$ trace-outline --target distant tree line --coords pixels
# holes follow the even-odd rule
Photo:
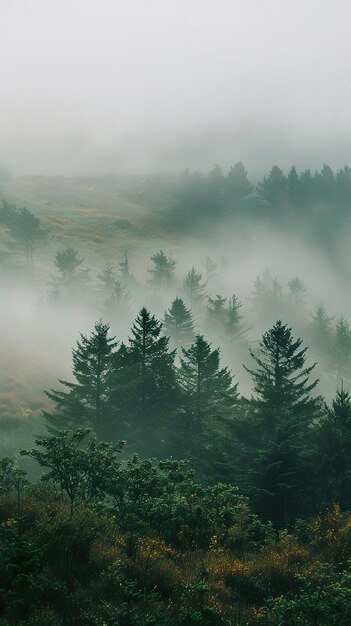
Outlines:
[[[298,229],[307,220],[314,221],[317,236],[325,241],[330,230],[339,232],[350,216],[351,200],[351,168],[346,165],[335,172],[325,163],[321,170],[313,172],[308,168],[300,172],[293,165],[286,174],[277,164],[273,166],[268,174],[255,186],[250,182],[246,168],[239,162],[232,166],[226,175],[218,164],[207,174],[186,170],[181,178],[172,203],[174,218],[182,219],[186,216],[196,221],[188,224],[190,229],[192,224],[198,225],[201,220],[219,220],[228,216],[261,220],[282,227],[294,227]]]
[[[221,285],[228,295],[228,281],[224,260],[221,265],[208,256],[203,263],[203,272],[193,266],[181,276],[176,274],[176,261],[161,250],[151,256],[147,269],[148,279],[144,281],[136,279],[131,270],[127,251],[116,268],[112,263],[107,263],[93,276],[90,268],[84,265],[84,259],[74,247],[68,247],[56,253],[54,261],[56,272],[49,279],[50,297],[55,303],[89,305],[98,308],[102,317],[114,326],[119,327],[123,336],[128,331],[135,304],[144,294],[147,300],[157,299],[158,315],[162,322],[162,334],[168,335],[170,348],[174,349],[187,348],[193,342],[195,334],[204,334],[209,342],[218,345],[224,362],[232,367],[246,360],[250,345],[257,343],[260,333],[277,319],[286,319],[296,332],[305,337],[311,349],[311,357],[318,362],[318,373],[323,376],[323,387],[329,394],[344,382],[347,386],[351,386],[351,329],[349,321],[344,315],[332,316],[321,302],[310,308],[307,288],[302,279],[297,276],[290,279],[285,287],[267,268],[254,281],[250,295],[241,301],[234,288],[228,296],[221,293]]]
[[[36,250],[40,243],[46,240],[48,234],[47,230],[42,228],[39,218],[32,213],[26,206],[19,209],[13,203],[3,200],[0,209],[0,225],[7,229],[11,237],[13,242],[25,256],[28,269],[32,274],[34,269],[33,257]]]

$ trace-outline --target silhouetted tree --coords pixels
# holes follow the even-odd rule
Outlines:
[[[308,439],[310,425],[320,411],[320,399],[310,396],[318,381],[309,382],[309,377],[316,365],[306,366],[306,348],[301,347],[302,339],[294,340],[290,329],[279,320],[271,329],[264,334],[260,343],[258,354],[249,350],[257,369],[245,368],[252,376],[254,387],[254,395],[251,400],[251,415],[242,431],[242,435],[251,448],[252,452],[250,461],[255,469],[254,473],[255,479],[252,486],[257,508],[265,516],[286,527],[301,505],[301,495],[304,483],[303,478],[304,456]]]
[[[136,281],[133,275],[130,270],[129,261],[129,257],[127,249],[124,254],[123,260],[119,264],[119,273],[122,284],[129,288],[131,288],[135,286]]]
[[[225,311],[224,326],[225,336],[229,343],[229,348],[232,349],[235,344],[239,341],[244,341],[244,328],[242,322],[242,314],[241,316],[240,311],[242,304],[237,296],[234,293],[233,296],[228,299],[228,303]]]
[[[175,351],[169,351],[169,337],[162,335],[162,325],[146,308],[142,308],[134,321],[127,346],[122,348],[122,353],[118,355],[120,366],[115,375],[113,403],[121,421],[127,424],[134,441],[138,443],[140,447],[144,447],[147,443],[150,449],[158,454],[163,454],[162,450],[166,450],[165,438],[167,438],[168,429],[176,408],[177,389],[174,362]]]
[[[258,197],[262,205],[267,211],[267,215],[276,218],[285,216],[287,199],[287,181],[281,169],[277,166],[273,166],[268,176],[264,178],[257,186],[256,189]]]
[[[236,385],[233,385],[232,377],[228,369],[220,367],[219,349],[212,350],[210,345],[205,339],[203,335],[197,334],[193,343],[189,348],[182,348],[181,366],[179,373],[180,384],[184,395],[184,414],[179,423],[182,427],[185,440],[182,445],[198,450],[199,446],[203,445],[206,439],[213,442],[213,438],[225,421],[232,415],[233,409],[238,400]]]
[[[105,299],[103,308],[105,316],[109,319],[117,320],[120,328],[124,325],[127,317],[130,318],[130,309],[129,305],[130,295],[126,288],[119,279],[116,279],[113,285],[112,291],[110,293],[109,297]]]
[[[351,331],[350,326],[347,320],[344,316],[340,316],[336,321],[335,332],[334,355],[338,380],[339,384],[343,378],[350,382],[351,372]]]
[[[107,263],[102,270],[97,276],[101,284],[103,296],[108,298],[114,290],[117,278],[117,276],[111,263]]]
[[[152,256],[151,259],[153,263],[154,267],[147,271],[152,275],[151,283],[155,285],[162,286],[165,284],[172,282],[174,275],[174,270],[176,262],[170,258],[167,257],[162,250],[161,251]]]
[[[261,277],[257,277],[254,284],[254,291],[251,297],[253,304],[255,315],[257,319],[260,323],[270,323],[284,312],[285,306],[284,296],[282,288],[277,278],[273,278],[268,270],[266,270]]]
[[[345,209],[349,208],[351,204],[351,170],[349,166],[345,165],[342,169],[338,170],[335,180],[335,196],[339,206]],[[341,223],[344,223],[343,219]]]
[[[39,218],[34,215],[29,209],[24,207],[13,212],[9,221],[9,227],[11,235],[23,249],[25,253],[29,270],[33,273],[33,255],[37,246],[47,238],[48,232],[42,228]]]
[[[206,284],[210,281],[214,279],[216,275],[217,266],[213,259],[211,257],[207,256],[203,265],[204,265],[206,274]]]
[[[318,475],[323,477],[319,495],[322,501],[326,502],[329,506],[336,503],[344,509],[348,509],[350,505],[351,491],[351,398],[350,393],[341,386],[337,391],[331,407],[327,409],[326,413],[317,428],[317,440],[318,444],[316,464],[318,468]]]
[[[226,311],[225,307],[226,299],[219,294],[217,294],[215,298],[208,297],[207,313],[208,319],[208,325],[211,330],[219,337],[223,337],[226,315]]]
[[[183,281],[183,289],[189,305],[191,309],[197,308],[201,306],[205,299],[205,292],[206,284],[202,282],[202,273],[196,271],[194,267],[186,274],[186,275]]]
[[[93,331],[89,337],[81,334],[76,349],[72,350],[73,364],[72,372],[75,382],[59,380],[65,389],[60,391],[50,390],[45,393],[55,404],[55,411],[51,413],[44,411],[44,415],[48,423],[49,429],[56,431],[65,428],[73,429],[86,426],[92,428],[99,439],[104,439],[109,428],[109,423],[111,416],[109,399],[114,361],[114,351],[117,345],[114,337],[109,337],[110,331],[109,325],[104,323],[101,320],[95,323]]]
[[[247,172],[241,162],[237,162],[230,170],[225,179],[224,184],[226,199],[226,204],[229,211],[235,213],[244,208],[248,198],[252,192],[253,188],[248,179]]]
[[[79,269],[85,259],[79,257],[79,252],[69,245],[66,249],[57,252],[55,256],[55,265],[59,273],[59,277],[53,282],[59,287],[63,287],[70,291],[74,288],[83,287],[85,286],[88,279],[89,270],[87,268],[83,269]]]
[[[312,316],[309,328],[311,346],[319,361],[323,367],[327,369],[330,367],[333,354],[333,347],[334,341],[332,323],[333,317],[329,316],[323,304],[316,305],[316,307]]]
[[[177,297],[173,301],[169,310],[165,312],[163,326],[166,335],[169,335],[175,347],[178,348],[181,346],[185,347],[191,343],[192,343],[194,336],[194,325],[191,312],[186,306],[184,302],[181,298]]]
[[[296,277],[289,280],[288,285],[289,292],[288,295],[288,305],[293,307],[296,312],[304,308],[306,304],[306,288],[303,281],[300,278]]]
[[[225,201],[224,190],[224,182],[225,180],[220,166],[217,163],[210,172],[207,178],[206,185],[207,190],[208,202],[207,212],[208,216],[217,218],[223,213]]]

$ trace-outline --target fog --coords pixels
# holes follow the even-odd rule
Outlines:
[[[283,3],[276,0],[163,1],[77,0],[2,0],[0,10],[0,76],[2,91],[0,106],[0,166],[17,174],[87,174],[209,168],[217,161],[226,166],[242,159],[253,176],[260,176],[275,161],[285,168],[295,162],[300,167],[319,167],[326,160],[335,168],[349,161],[351,92],[348,83],[350,48],[349,29],[351,9],[348,0],[287,0]]]
[[[4,422],[17,430],[16,441],[43,428],[41,409],[48,405],[43,390],[71,376],[71,352],[81,332],[89,335],[97,318],[104,317],[119,341],[127,341],[133,319],[144,304],[161,320],[175,296],[184,297],[183,279],[192,267],[202,273],[209,298],[238,296],[246,332],[237,351],[230,352],[222,335],[213,333],[206,315],[207,299],[201,312],[194,311],[195,330],[203,332],[215,347],[220,346],[223,363],[231,368],[242,394],[250,395],[252,386],[242,366],[263,332],[281,316],[311,347],[311,360],[321,360],[310,329],[314,307],[323,302],[334,326],[339,316],[351,317],[349,242],[350,224],[346,173],[336,171],[350,161],[350,124],[351,91],[348,86],[351,6],[346,0],[297,0],[197,1],[133,1],[1,0],[0,9],[1,98],[0,103],[0,197],[31,208],[48,231],[48,238],[34,250],[34,272],[30,272],[4,212],[0,226],[0,280],[2,344],[0,399]],[[326,161],[336,173],[317,174],[313,180],[315,197],[288,199],[281,212],[274,198],[263,220],[253,191],[244,193],[242,204],[217,204],[208,180],[203,178],[200,193],[195,183],[183,202],[180,179],[148,179],[148,174],[178,173],[186,169],[208,171],[218,162],[223,169],[221,194],[228,194],[227,170],[240,160],[249,172],[249,183],[256,184],[276,162],[286,173],[294,162],[301,173],[304,168],[319,169]],[[90,280],[56,298],[53,282],[55,254],[69,246],[79,249],[90,272]],[[130,296],[121,309],[108,312],[98,275],[107,261],[117,274],[127,248],[134,282],[126,286]],[[161,249],[176,262],[175,277],[160,290],[150,285],[150,256]],[[319,365],[320,389],[329,402],[342,378],[332,347],[329,365]],[[279,281],[280,304],[272,302],[264,312],[253,305],[254,280],[261,276],[270,298]],[[298,275],[307,289],[306,302],[298,313],[293,309],[287,283]],[[206,278],[205,257],[211,257],[217,268],[213,276]],[[191,206],[192,199],[204,193],[209,196],[200,208]],[[95,180],[61,179],[59,175],[103,177]],[[52,176],[58,179],[24,180],[24,176]],[[140,174],[138,181],[123,175]],[[207,222],[209,205],[213,223]]]
[[[46,259],[47,266],[30,278],[23,263],[14,273],[4,266],[1,275],[1,301],[0,322],[2,330],[2,345],[0,403],[5,430],[1,445],[2,453],[11,453],[38,433],[46,431],[40,412],[52,406],[44,394],[44,389],[59,388],[58,379],[72,380],[72,352],[81,332],[89,336],[96,321],[101,317],[111,325],[111,333],[119,342],[128,340],[132,323],[141,307],[146,306],[160,321],[176,296],[186,299],[182,280],[192,266],[202,273],[204,284],[206,280],[205,258],[210,255],[217,267],[213,276],[207,277],[206,294],[214,299],[218,293],[229,299],[235,292],[242,304],[241,314],[245,328],[245,341],[229,349],[220,333],[213,329],[207,318],[206,300],[201,311],[193,311],[195,329],[211,341],[213,348],[221,347],[222,365],[228,365],[239,385],[239,392],[249,397],[252,391],[252,383],[242,364],[250,365],[249,347],[254,350],[262,334],[279,317],[293,326],[295,336],[302,336],[305,345],[309,345],[311,337],[309,328],[316,305],[322,302],[330,315],[351,317],[351,299],[345,280],[322,253],[312,249],[292,236],[277,236],[258,226],[251,226],[248,232],[243,225],[237,224],[235,229],[220,228],[202,238],[183,237],[177,246],[165,241],[165,252],[176,261],[175,279],[161,288],[150,285],[151,258],[134,248],[130,249],[130,268],[135,282],[128,287],[129,299],[126,305],[107,311],[97,276],[103,266],[103,261],[91,264],[91,280],[83,292],[61,294],[59,299],[53,298],[51,283],[54,269],[52,257]],[[265,275],[270,285],[276,277],[286,295],[288,281],[298,275],[303,280],[307,290],[307,302],[301,311],[286,308],[285,304],[274,306],[263,317],[253,300],[255,278]],[[330,401],[340,380],[336,372],[317,364],[316,375],[321,379],[317,390]],[[116,271],[123,257],[122,250],[117,250],[111,261]],[[313,347],[309,351],[309,364],[320,358]],[[179,348],[177,362],[181,353]]]

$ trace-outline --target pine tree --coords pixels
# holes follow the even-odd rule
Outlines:
[[[205,269],[206,275],[206,284],[214,279],[215,279],[216,275],[217,266],[213,259],[211,257],[207,256],[203,264]]]
[[[300,278],[296,276],[295,278],[289,280],[288,285],[289,291],[288,295],[288,299],[289,305],[293,307],[296,312],[304,308],[306,304],[306,288],[303,282]]]
[[[314,201],[314,187],[313,178],[310,169],[307,169],[300,173],[300,180],[302,200],[302,204],[309,208]]]
[[[329,316],[323,304],[316,305],[309,327],[311,347],[319,362],[324,369],[329,369],[331,364],[333,354],[333,333],[332,322],[335,317]]]
[[[342,209],[346,209],[350,206],[351,202],[351,170],[349,166],[345,165],[344,167],[337,172],[335,182],[335,194],[338,204]],[[346,212],[345,215],[346,218]]]
[[[255,465],[255,480],[251,487],[256,494],[256,505],[261,514],[286,527],[298,509],[302,483],[303,462],[310,426],[319,411],[321,399],[310,397],[318,381],[308,382],[315,365],[305,366],[307,348],[301,348],[302,339],[294,340],[290,329],[279,320],[272,328],[263,335],[257,355],[250,350],[251,356],[257,365],[257,369],[245,368],[252,377],[254,385],[254,395],[250,401],[251,414],[241,433],[252,451],[250,462]]]
[[[70,246],[65,249],[56,253],[54,263],[59,273],[59,277],[54,277],[53,282],[54,288],[59,289],[63,288],[67,291],[69,296],[76,295],[85,288],[87,283],[89,280],[89,268],[80,269],[80,267],[84,261],[84,259],[79,257],[79,251]]]
[[[128,426],[131,436],[126,438],[133,441],[145,450],[146,443],[153,453],[159,455],[166,446],[160,442],[167,439],[169,425],[175,412],[177,389],[174,363],[175,351],[169,351],[169,337],[162,335],[162,325],[146,308],[142,308],[133,323],[128,343],[119,355],[120,369],[116,373],[114,385],[113,404],[115,411]]]
[[[233,385],[232,377],[228,369],[220,367],[219,349],[212,350],[210,345],[201,334],[197,334],[193,343],[189,348],[182,348],[181,366],[179,373],[179,380],[184,396],[184,415],[181,421],[184,440],[183,445],[199,450],[207,441],[212,440],[215,434],[232,415],[233,410],[238,401],[236,385]]]
[[[130,319],[130,310],[129,305],[130,295],[126,288],[119,279],[116,279],[114,283],[113,288],[109,296],[104,300],[104,314],[108,319],[117,321],[121,332],[127,318]]]
[[[94,324],[94,329],[89,337],[81,334],[76,349],[72,350],[73,364],[72,372],[75,382],[59,380],[65,389],[59,391],[51,390],[44,393],[55,403],[55,411],[51,413],[45,411],[44,415],[48,423],[49,430],[57,431],[64,428],[73,429],[87,426],[93,429],[98,438],[104,439],[108,430],[111,416],[109,398],[113,369],[114,350],[117,345],[114,337],[109,337],[110,330],[109,326],[100,320]]]
[[[285,213],[287,201],[287,180],[282,171],[278,166],[273,166],[268,176],[264,178],[262,182],[257,185],[256,189],[258,197],[268,216],[276,218],[285,216]]]
[[[266,269],[264,273],[256,278],[254,286],[254,291],[251,298],[254,306],[254,312],[257,319],[260,323],[269,324],[283,313],[285,308],[285,301],[282,288],[277,278],[273,278],[269,271]]]
[[[117,278],[117,276],[111,263],[107,263],[103,268],[101,272],[97,276],[97,277],[101,283],[102,292],[104,297],[109,297],[114,289]]]
[[[318,475],[322,477],[322,486],[320,498],[330,506],[337,503],[344,509],[348,509],[350,505],[351,493],[351,395],[341,384],[341,388],[337,390],[335,399],[333,400],[331,408],[328,408],[324,417],[317,428],[317,437],[318,445],[316,463],[318,470]]]
[[[185,295],[191,310],[199,308],[205,299],[205,292],[206,284],[202,282],[202,273],[196,271],[194,267],[186,274],[186,275],[183,281],[183,287]]]
[[[48,232],[42,228],[39,218],[34,215],[29,209],[24,207],[18,210],[14,209],[12,213],[7,213],[7,217],[10,217],[8,223],[11,236],[13,237],[22,248],[26,256],[28,269],[33,273],[33,257],[35,249],[39,244],[47,239]],[[5,211],[9,205],[5,205]]]
[[[226,299],[219,294],[217,294],[215,298],[208,297],[207,313],[209,330],[219,338],[222,339],[224,331],[226,316],[226,311],[225,307]]]
[[[177,349],[181,346],[185,347],[191,343],[192,343],[194,336],[194,325],[191,312],[186,306],[184,302],[181,298],[177,297],[173,301],[169,310],[165,312],[163,326],[165,334],[170,336],[171,340]]]
[[[173,281],[174,275],[174,270],[176,262],[170,258],[168,258],[162,250],[157,253],[151,257],[154,267],[147,271],[152,275],[151,283],[160,287]]]
[[[206,181],[206,185],[207,197],[208,205],[207,212],[209,216],[217,218],[223,212],[225,200],[224,193],[224,182],[225,180],[221,169],[219,165],[215,164],[212,170],[210,171]]]
[[[80,266],[85,260],[78,257],[78,250],[76,250],[72,247],[68,247],[64,250],[58,251],[55,256],[55,265],[61,275],[62,282],[67,283],[71,283],[77,271]]]
[[[315,194],[321,203],[328,204],[334,200],[335,194],[335,179],[334,174],[332,170],[328,165],[324,163],[321,172],[315,172],[314,179]]]
[[[119,264],[119,272],[122,284],[126,286],[127,287],[131,288],[135,283],[136,282],[134,277],[130,270],[129,263],[129,259],[128,252],[129,251],[125,250],[123,261],[122,260]]]
[[[233,294],[233,296],[229,298],[225,313],[224,326],[225,333],[231,347],[238,341],[242,341],[244,338],[244,331],[242,321],[242,316],[240,312],[242,305],[237,295]]]
[[[301,180],[298,174],[295,166],[292,166],[288,174],[287,181],[287,195],[289,204],[290,212],[290,218],[296,218],[299,214],[304,205],[303,188]]]
[[[335,341],[334,346],[335,364],[338,380],[339,383],[343,378],[350,382],[351,368],[351,331],[350,326],[347,320],[344,316],[340,316],[336,323],[335,330]]]
[[[232,166],[224,182],[227,206],[230,212],[235,213],[244,208],[247,203],[247,199],[253,191],[253,187],[248,180],[247,172],[241,162],[237,162],[234,166]]]

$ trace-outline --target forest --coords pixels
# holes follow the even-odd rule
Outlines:
[[[218,165],[206,174],[186,172],[178,176],[86,179],[3,179],[0,210],[0,284],[2,303],[0,493],[0,626],[135,626],[348,625],[351,621],[351,336],[347,256],[340,253],[347,244],[351,198],[351,170],[346,166],[334,172],[327,164],[319,171],[290,169],[286,175],[277,165],[254,186],[241,162],[224,174]],[[98,221],[99,204],[110,207]]]

